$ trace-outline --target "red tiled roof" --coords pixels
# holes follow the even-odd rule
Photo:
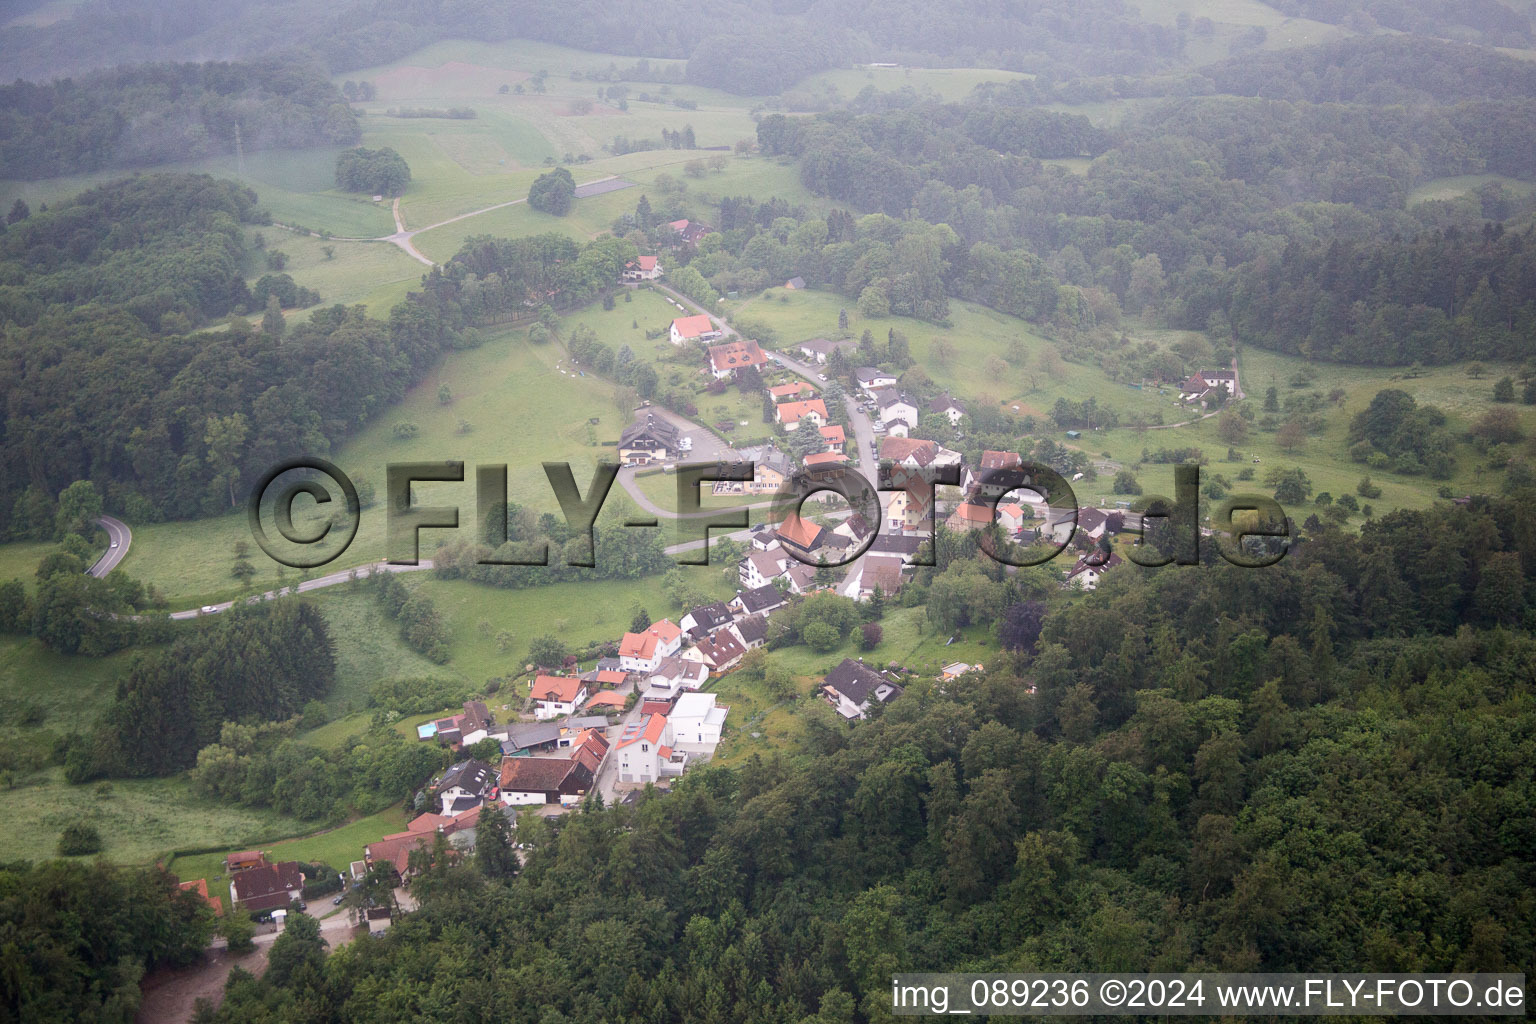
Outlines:
[[[570,702],[575,700],[583,685],[581,679],[574,677],[538,675],[533,685],[531,695],[532,700],[547,701]]]
[[[1016,468],[1022,466],[1022,459],[1018,453],[1001,451],[986,450],[982,452],[981,465],[981,470]]]
[[[245,864],[265,864],[264,852],[257,850],[244,851],[228,854],[225,859],[226,867]]]
[[[206,879],[198,879],[179,883],[178,888],[182,890],[195,892],[209,905],[217,916],[223,916],[223,906],[220,900],[210,895],[207,884]]]
[[[783,538],[803,548],[809,549],[821,534],[822,528],[816,524],[806,520],[797,514],[791,512],[778,528],[777,533]]]
[[[663,619],[652,623],[648,630],[665,644],[669,644],[680,637],[682,632],[681,627],[667,619]]]
[[[709,347],[709,356],[712,368],[719,371],[767,364],[767,358],[761,350],[757,342],[753,340],[739,340],[725,345],[713,346]]]
[[[429,812],[418,816],[409,822],[407,828],[407,832],[430,832],[435,831],[440,827],[453,821],[455,817]]]
[[[708,315],[699,314],[691,316],[674,319],[672,326],[676,329],[679,335],[684,338],[696,338],[715,330],[713,323]]]
[[[879,453],[882,458],[898,462],[904,461],[911,457],[918,466],[926,466],[938,455],[940,447],[935,441],[893,437],[887,437],[882,440]]]
[[[849,458],[846,454],[835,452],[824,452],[806,456],[803,461],[806,466],[847,462]]]
[[[622,636],[619,652],[621,656],[648,659],[654,656],[657,643],[657,637],[648,631],[647,633],[626,633]]]
[[[606,691],[594,695],[584,706],[589,709],[596,707],[612,707],[622,709],[626,701],[625,697],[613,691]]]
[[[655,269],[657,264],[657,257],[653,255],[640,255],[637,259],[638,266],[643,271],[650,271]]]
[[[818,398],[802,401],[781,403],[776,408],[776,414],[783,423],[796,423],[805,416],[813,412],[819,415],[824,421],[828,415],[824,401]]]
[[[821,427],[819,431],[822,436],[828,441],[834,443],[843,443],[845,440],[845,435],[843,427],[838,424],[829,424]]]
[[[607,685],[618,685],[623,683],[628,677],[628,673],[623,671],[613,670],[600,670],[597,674],[596,679],[600,684]]]
[[[659,700],[647,699],[642,702],[641,711],[643,716],[657,715],[665,717],[671,710],[673,703],[669,700]]]
[[[958,506],[951,515],[965,521],[982,524],[990,523],[993,517],[990,507],[967,502]]]
[[[814,393],[815,389],[808,384],[803,382],[789,383],[775,386],[768,389],[771,395],[777,398],[786,398],[806,392]]]

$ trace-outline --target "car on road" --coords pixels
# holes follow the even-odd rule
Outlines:
[[[679,440],[678,445],[680,451],[691,451],[693,447],[693,438],[685,436]]]
[[[118,543],[116,540],[112,540],[109,547],[114,549],[118,547]]]
[[[818,374],[818,380],[825,382],[828,379],[826,374]]]
[[[217,612],[217,607],[213,605],[206,606],[202,606],[200,610],[200,614],[211,614]]]
[[[332,906],[338,906],[345,900],[345,895],[336,897],[332,901]]]

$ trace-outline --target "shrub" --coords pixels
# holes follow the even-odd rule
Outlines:
[[[83,856],[99,852],[103,845],[99,831],[95,826],[84,822],[75,822],[65,827],[58,840],[57,851],[60,856]]]

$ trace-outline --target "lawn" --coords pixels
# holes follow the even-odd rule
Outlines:
[[[1536,184],[1496,174],[1478,174],[1457,176],[1434,179],[1415,188],[1409,193],[1408,201],[1410,205],[1432,200],[1453,200],[1473,192],[1491,182],[1500,182],[1508,192],[1518,195],[1524,195],[1536,188]]]
[[[363,304],[369,306],[370,315],[383,319],[388,317],[390,307],[404,298],[405,291],[420,287],[421,276],[429,269],[396,246],[385,242],[330,240],[265,227],[259,231],[268,250],[280,251],[288,257],[284,270],[301,286],[312,288],[319,293],[322,306]],[[246,283],[253,284],[268,270],[259,256],[254,260]],[[311,310],[289,310],[288,319],[307,319]],[[395,292],[394,285],[398,285],[398,298],[389,301]]]
[[[57,836],[66,824],[82,818],[96,825],[104,840],[103,857],[118,863],[148,863],[178,848],[217,846],[243,847],[261,839],[294,834],[306,828],[305,823],[269,811],[236,807],[194,796],[184,778],[120,780],[77,787],[64,782],[61,768],[49,768],[27,784],[0,791],[0,814],[19,825],[0,833],[0,860],[41,859],[53,856]]]

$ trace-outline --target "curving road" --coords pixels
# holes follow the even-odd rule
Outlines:
[[[96,520],[97,524],[103,527],[109,535],[109,546],[98,561],[86,571],[90,576],[98,578],[106,577],[125,557],[131,542],[131,532],[127,525],[114,517],[103,515]]]

